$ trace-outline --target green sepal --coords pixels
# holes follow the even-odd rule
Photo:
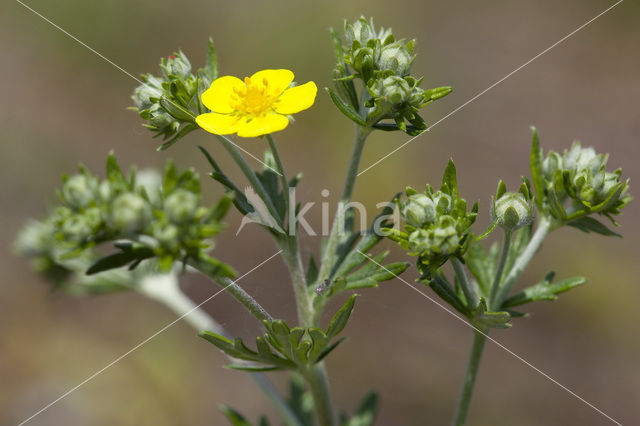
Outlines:
[[[180,105],[174,101],[170,99],[164,94],[160,99],[159,103],[166,112],[176,119],[179,120],[191,123],[195,123],[195,115],[190,111],[186,108]]]

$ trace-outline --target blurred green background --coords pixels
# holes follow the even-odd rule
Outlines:
[[[0,17],[1,101],[0,236],[0,424],[17,424],[174,319],[175,314],[132,293],[80,299],[51,292],[24,259],[14,257],[11,246],[17,230],[29,218],[43,216],[63,172],[73,172],[79,162],[101,172],[107,152],[114,149],[123,166],[159,167],[171,156],[183,167],[194,165],[204,176],[209,170],[195,147],[206,145],[235,178],[241,178],[213,137],[198,131],[161,154],[135,113],[126,110],[136,82],[20,5],[9,1]],[[27,4],[133,74],[156,72],[159,58],[181,47],[197,67],[203,63],[207,36],[215,38],[222,73],[243,76],[263,68],[282,67],[295,70],[297,81],[329,86],[334,57],[327,29],[362,14],[374,17],[378,25],[392,26],[397,37],[416,37],[418,54],[413,74],[425,76],[425,87],[453,85],[454,93],[423,110],[426,121],[433,123],[614,3],[602,0],[543,1],[297,1],[214,2],[153,0],[96,2],[31,0]],[[574,138],[611,154],[610,167],[622,167],[636,195],[640,133],[639,4],[628,0],[359,178],[354,197],[372,208],[409,184],[416,187],[438,182],[449,156],[457,162],[462,195],[482,203],[476,232],[487,225],[489,199],[500,177],[513,189],[528,171],[529,125],[537,125],[545,150],[567,148]],[[621,216],[623,240],[583,234],[571,228],[552,234],[522,280],[530,284],[552,269],[561,277],[586,275],[591,284],[560,297],[559,301],[530,306],[531,317],[515,320],[512,330],[494,332],[491,336],[622,423],[637,423],[640,395],[638,285],[639,204],[635,202]],[[334,400],[341,409],[351,411],[371,387],[381,393],[380,425],[441,425],[450,422],[467,357],[472,331],[397,280],[362,293],[346,334],[351,338],[327,360]],[[236,407],[253,419],[271,408],[247,376],[221,368],[226,358],[181,321],[31,421],[32,425],[225,425],[217,407],[221,402]],[[471,413],[470,425],[607,425],[609,421],[492,343],[487,345]],[[334,210],[351,147],[351,126],[321,91],[315,106],[277,137],[289,172],[305,171],[297,197],[317,202],[308,217],[315,228],[320,228],[320,202],[328,200]],[[229,231],[220,237],[215,255],[245,272],[276,251],[269,239],[253,224],[234,236],[241,217],[234,212],[229,219]],[[274,259],[240,283],[279,317],[294,319],[294,305],[282,262]],[[204,305],[233,334],[248,337],[259,332],[253,320],[225,293]],[[408,139],[403,133],[375,134],[367,144],[361,168],[366,167]],[[218,289],[204,279],[188,276],[182,286],[198,302]],[[241,145],[260,157],[264,142],[244,139]],[[304,254],[317,251],[319,237],[304,237]],[[213,200],[222,190],[205,177],[205,188]],[[417,276],[413,267],[403,277],[411,281]],[[320,198],[322,188],[332,191],[328,199]]]

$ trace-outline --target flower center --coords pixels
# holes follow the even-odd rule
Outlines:
[[[234,88],[234,94],[230,103],[232,108],[235,110],[237,115],[242,116],[250,116],[257,117],[273,110],[274,104],[276,102],[279,92],[272,87],[266,79],[263,79],[262,82],[254,82],[247,76],[244,81],[246,86],[242,88]]]

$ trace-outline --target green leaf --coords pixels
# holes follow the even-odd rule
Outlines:
[[[107,157],[106,166],[106,171],[107,179],[111,182],[119,182],[126,183],[126,178],[123,173],[112,150]]]
[[[255,365],[233,364],[227,364],[225,367],[230,369],[251,372],[253,373],[258,372],[263,372],[276,371],[282,369],[277,366],[265,366]]]
[[[318,269],[313,255],[311,255],[309,261],[309,263],[306,276],[306,281],[307,285],[313,285],[316,281],[318,278],[319,271]]]
[[[155,256],[153,250],[145,246],[133,245],[121,246],[122,251],[114,254],[108,255],[99,259],[90,266],[86,272],[87,275],[91,275],[108,270],[121,267],[133,262],[138,262]]]
[[[251,426],[251,423],[247,420],[239,413],[231,408],[225,405],[221,404],[220,409],[230,422],[232,426]]]
[[[454,163],[452,159],[450,159],[445,170],[443,175],[442,186],[449,188],[450,194],[454,200],[458,199],[458,189],[456,173],[456,168]]]
[[[542,168],[543,154],[540,144],[536,127],[531,127],[533,135],[530,159],[530,165],[533,185],[535,190],[535,201],[538,209],[542,210],[544,193],[544,184]]]
[[[355,304],[355,300],[357,296],[355,294],[351,296],[346,302],[333,317],[328,327],[326,334],[329,340],[335,337],[343,330],[347,323],[351,314]]]
[[[481,330],[489,328],[507,328],[511,327],[510,321],[511,317],[509,313],[504,311],[496,312],[488,311],[485,299],[482,298],[477,308],[471,312],[470,320],[472,324]]]
[[[486,253],[481,244],[477,243],[472,243],[464,257],[466,263],[468,268],[477,281],[479,286],[486,296],[493,283],[498,256],[499,247],[496,243],[492,244]]]
[[[208,43],[208,47],[206,55],[206,64],[205,69],[207,76],[211,82],[217,79],[219,71],[218,68],[218,63],[214,45],[212,38],[209,38]]]
[[[340,344],[345,340],[346,340],[346,337],[342,337],[344,338],[339,339],[330,345],[323,349],[321,353],[316,358],[311,361],[315,362],[320,362]]]
[[[524,290],[509,298],[502,304],[502,309],[542,300],[556,300],[558,294],[565,292],[575,287],[586,284],[587,279],[583,277],[575,277],[566,279],[553,284],[554,273],[551,272],[539,283]]]
[[[376,417],[378,406],[378,393],[372,391],[366,395],[360,403],[353,416],[347,421],[341,424],[343,426],[373,426]]]
[[[351,106],[344,103],[340,97],[330,88],[326,88],[327,91],[331,99],[338,109],[347,117],[353,121],[364,128],[366,124],[355,109]]]
[[[429,286],[438,296],[463,315],[468,316],[470,312],[469,309],[458,295],[451,287],[442,273],[439,271],[433,274],[431,280],[427,281],[420,280]]]
[[[608,236],[614,236],[622,238],[620,234],[614,232],[609,229],[603,224],[597,220],[586,216],[567,223],[568,225],[576,228],[584,232],[588,233],[593,232],[601,235]]]

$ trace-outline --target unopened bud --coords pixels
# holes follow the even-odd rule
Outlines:
[[[497,201],[494,201],[491,212],[492,218],[500,226],[506,230],[512,231],[530,223],[533,219],[533,204],[521,192],[515,193],[506,193],[500,197]]]
[[[199,204],[197,195],[189,191],[182,189],[178,189],[167,197],[164,204],[164,209],[168,217],[171,222],[179,224],[187,222],[193,219],[194,215]]]
[[[436,218],[436,210],[434,202],[429,197],[424,194],[412,194],[403,205],[402,214],[406,222],[410,225],[420,229],[424,224],[432,223]]]

